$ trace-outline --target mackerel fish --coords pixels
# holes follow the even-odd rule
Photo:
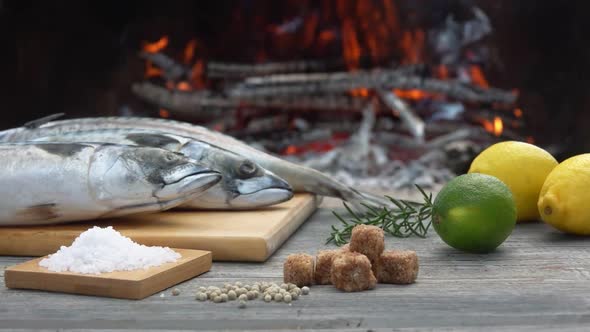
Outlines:
[[[10,143],[0,145],[0,174],[0,225],[30,225],[53,224],[142,213],[161,211],[175,207],[196,197],[221,180],[222,174],[180,154],[158,148],[105,144],[58,143]]]

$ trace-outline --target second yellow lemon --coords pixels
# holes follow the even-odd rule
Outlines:
[[[590,154],[582,154],[568,159],[559,164],[548,176],[542,188],[538,203],[538,208],[544,221],[558,229],[565,232],[580,235],[590,235],[590,210],[588,207],[590,195],[588,189],[590,186]]]
[[[494,144],[483,151],[474,159],[468,172],[471,173],[479,173],[491,175],[496,177],[506,184],[510,189],[512,193],[516,204],[517,212],[517,219],[520,223],[522,221],[537,220],[540,216],[537,207],[537,202],[540,191],[547,176],[558,163],[553,156],[546,151],[534,145],[522,142],[514,141],[506,141],[500,143]]]

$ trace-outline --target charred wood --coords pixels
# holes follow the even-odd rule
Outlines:
[[[418,141],[424,141],[424,130],[425,126],[423,121],[417,116],[407,103],[406,103],[392,92],[387,90],[379,90],[378,93],[382,100],[390,109],[398,114],[401,120],[404,125],[412,134]]]
[[[173,111],[182,112],[205,112],[211,108],[233,108],[240,107],[273,108],[289,110],[322,110],[345,111],[360,111],[366,104],[367,100],[345,96],[292,96],[260,97],[244,100],[217,95],[207,90],[190,91],[170,90],[148,82],[132,84],[132,90],[137,96],[146,101],[156,105]]]
[[[190,78],[191,70],[190,68],[180,64],[170,57],[162,53],[158,53],[140,52],[140,57],[151,62],[162,70],[162,74],[165,79],[176,82],[177,81]]]
[[[260,77],[250,78],[229,89],[228,93],[232,96],[242,98],[247,98],[263,96],[327,94],[334,93],[344,93],[356,89],[363,88],[380,90],[395,89],[418,89],[433,93],[443,94],[451,98],[471,102],[513,104],[516,99],[516,95],[510,92],[493,88],[483,88],[455,80],[442,80],[401,73],[395,70],[380,70],[378,71],[368,71],[329,73],[278,75],[267,77]]]

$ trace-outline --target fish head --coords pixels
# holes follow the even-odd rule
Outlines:
[[[292,199],[293,191],[291,187],[286,181],[252,161],[233,152],[194,139],[184,146],[181,152],[190,157],[198,160],[223,173],[223,179],[215,186],[199,197],[197,204],[200,208],[223,209],[242,209],[257,208],[280,203]]]
[[[253,176],[249,176],[239,177],[235,179],[236,195],[231,202],[232,206],[245,209],[261,207],[285,202],[293,197],[293,189],[286,181],[273,173],[257,165],[256,172]],[[251,173],[254,171],[249,160],[245,160],[240,167],[240,174]],[[249,168],[249,171],[244,170]]]
[[[220,173],[179,153],[158,148],[117,145],[106,145],[98,150],[92,163],[89,178],[92,183],[93,192],[100,201],[109,201],[113,205],[134,206],[148,204],[158,204],[162,206],[178,201],[178,205],[185,200],[199,195],[220,181],[222,177]]]

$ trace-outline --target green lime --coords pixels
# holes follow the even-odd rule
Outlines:
[[[515,225],[517,216],[515,203],[510,189],[496,177],[477,173],[471,173],[457,177],[449,182],[438,194],[433,205],[432,214],[433,227],[444,242],[457,249],[474,253],[486,253],[492,251],[504,242],[511,233]]]

